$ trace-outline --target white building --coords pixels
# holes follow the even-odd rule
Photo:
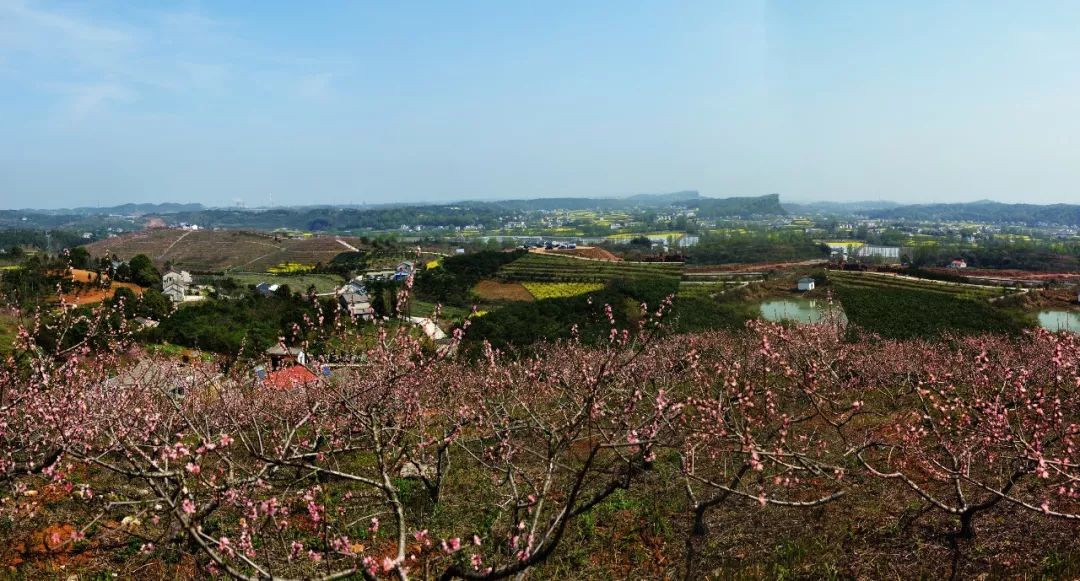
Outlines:
[[[872,258],[879,257],[887,261],[899,261],[901,251],[901,247],[867,245],[863,245],[855,250],[857,258]]]
[[[183,302],[193,279],[188,271],[168,271],[162,278],[162,291],[171,301],[176,303]]]
[[[802,292],[810,291],[814,290],[815,286],[815,280],[811,277],[803,277],[798,280],[798,290]]]

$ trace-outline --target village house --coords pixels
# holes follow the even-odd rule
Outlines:
[[[166,295],[171,301],[176,303],[183,302],[193,280],[190,274],[186,271],[168,271],[162,278],[162,293]]]
[[[798,290],[802,292],[812,291],[815,287],[815,279],[811,277],[803,277],[798,280]]]
[[[144,317],[136,317],[132,320],[141,327],[144,328],[154,328],[158,327],[160,323],[158,321]]]
[[[392,276],[392,280],[403,280],[409,277],[413,273],[415,266],[412,262],[404,261],[397,265],[395,272]]]
[[[320,377],[309,369],[303,365],[294,365],[289,367],[283,368],[272,372],[266,375],[262,380],[264,385],[277,389],[291,389],[308,385],[319,381]]]
[[[300,347],[288,347],[280,343],[267,349],[264,353],[270,360],[270,371],[261,365],[254,369],[255,378],[256,382],[275,389],[288,389],[302,387],[319,381],[323,378],[308,367],[309,359],[306,353]],[[323,375],[329,376],[329,368],[323,367]]]
[[[268,297],[272,295],[280,288],[280,284],[273,284],[266,282],[262,282],[255,286],[255,290],[262,295]]]
[[[374,318],[375,312],[371,305],[369,296],[367,294],[349,290],[338,295],[338,300],[343,309],[353,318],[359,318],[363,320],[370,320]]]
[[[350,292],[366,295],[367,293],[366,287],[364,283],[364,276],[356,276],[344,285],[336,290],[336,294],[341,295]]]
[[[279,342],[263,352],[270,358],[271,364],[271,369],[275,370],[296,364],[303,365],[307,364],[307,355],[300,347],[287,347]]]

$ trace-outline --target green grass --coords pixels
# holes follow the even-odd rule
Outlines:
[[[18,320],[11,315],[0,313],[0,355],[5,355],[11,351],[13,346],[14,341],[17,335],[18,325]]]
[[[342,278],[334,275],[326,274],[311,274],[293,275],[262,273],[230,273],[224,276],[216,276],[209,280],[211,285],[215,279],[231,278],[237,281],[241,286],[254,285],[263,282],[268,282],[272,284],[286,284],[295,292],[305,292],[311,285],[315,285],[317,293],[331,292],[344,283]]]
[[[461,321],[468,317],[471,313],[471,309],[452,305],[442,305],[440,317],[440,320]],[[412,316],[423,317],[430,317],[436,308],[436,303],[432,302],[419,300],[414,297],[411,300],[411,307],[410,312]]]

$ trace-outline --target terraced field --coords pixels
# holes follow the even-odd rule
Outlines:
[[[341,238],[345,245],[335,237],[321,237],[275,240],[272,235],[241,231],[190,231],[171,229],[155,229],[117,238],[111,238],[88,244],[86,248],[94,258],[115,254],[124,261],[138,254],[145,254],[160,265],[168,261],[178,268],[199,272],[220,272],[229,270],[264,271],[270,267],[284,263],[311,265],[328,262],[335,256],[350,249],[346,245],[357,246],[361,243],[355,238]]]
[[[969,285],[929,280],[917,280],[901,277],[838,271],[831,271],[827,277],[836,284],[855,288],[878,289],[902,289],[941,294],[974,299],[988,299],[1002,296],[1003,292],[1001,287]]]
[[[632,280],[641,279],[666,280],[677,281],[681,275],[682,263],[649,263],[615,262],[580,259],[536,253],[530,253],[502,267],[497,275],[500,280],[518,282],[588,282],[603,283],[619,278]]]

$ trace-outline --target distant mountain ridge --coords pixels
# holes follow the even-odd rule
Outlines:
[[[873,211],[893,209],[903,205],[896,202],[888,201],[867,201],[840,202],[820,201],[799,203],[795,202],[785,202],[781,205],[789,212],[795,214],[836,214],[843,215],[860,214]]]
[[[908,205],[868,212],[868,217],[883,219],[928,221],[932,220],[989,222],[1000,223],[1022,223],[1027,225],[1044,224],[1053,224],[1071,226],[1080,225],[1080,205],[1068,204],[1037,205],[1033,204],[1009,204],[990,201],[978,201],[964,203]]]
[[[84,207],[53,209],[27,209],[18,211],[48,215],[134,215],[157,214],[170,214],[182,212],[192,212],[202,210],[206,207],[199,203],[129,203],[108,207]]]

